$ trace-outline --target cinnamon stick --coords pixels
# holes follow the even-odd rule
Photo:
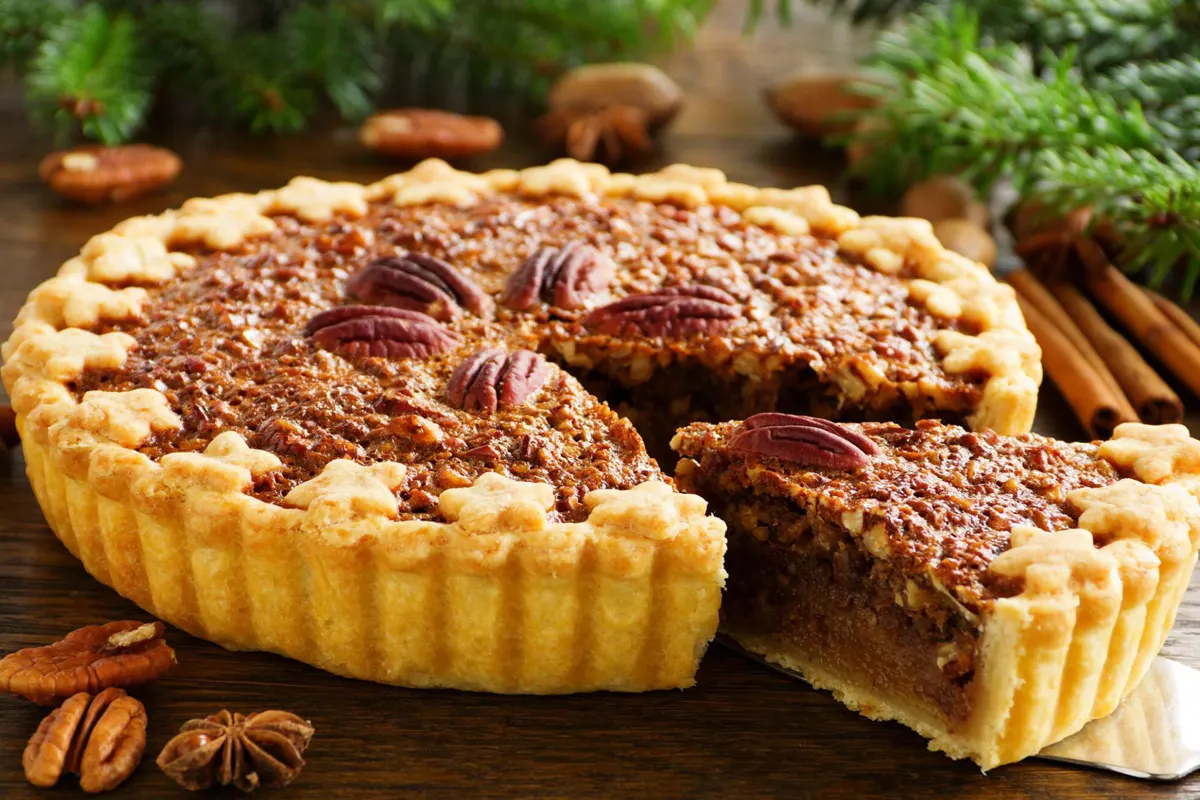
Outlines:
[[[1018,299],[1027,324],[1042,350],[1044,368],[1065,398],[1080,421],[1095,438],[1108,439],[1119,423],[1138,420],[1136,414],[1123,394],[1114,391],[1074,346],[1070,340],[1034,305],[1019,294]]]
[[[1046,286],[1033,273],[1026,269],[1020,269],[1009,273],[1005,278],[1024,298],[1035,306],[1053,324],[1065,335],[1082,355],[1108,384],[1114,393],[1122,393],[1121,387],[1101,356],[1088,338]]]
[[[1103,358],[1111,372],[1137,412],[1141,421],[1151,424],[1179,423],[1183,416],[1183,404],[1178,396],[1125,338],[1108,324],[1093,304],[1074,286],[1064,283],[1056,283],[1050,288],[1054,296]]]
[[[1144,289],[1145,292],[1164,315],[1183,331],[1196,346],[1200,348],[1200,324],[1180,306],[1155,291],[1148,289]]]
[[[1113,267],[1099,246],[1087,239],[1080,239],[1076,244],[1077,251],[1088,268],[1086,281],[1090,293],[1106,308],[1152,353],[1182,382],[1196,395],[1200,397],[1200,350],[1180,328],[1175,325],[1141,289]]]

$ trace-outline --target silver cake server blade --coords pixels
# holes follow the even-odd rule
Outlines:
[[[1077,733],[1040,751],[1038,758],[1109,771],[1145,780],[1172,781],[1181,779],[1200,769],[1200,671],[1163,657],[1157,657],[1142,682],[1114,713],[1104,718],[1092,721]],[[760,655],[744,649],[728,636],[718,635],[718,643],[778,672],[803,681],[799,673],[771,662]]]

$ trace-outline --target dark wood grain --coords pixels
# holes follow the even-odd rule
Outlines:
[[[413,691],[345,680],[276,656],[230,652],[172,630],[181,663],[168,677],[140,692],[152,719],[146,762],[116,796],[150,798],[184,796],[152,765],[153,757],[183,721],[225,707],[246,712],[275,706],[304,714],[317,726],[307,769],[285,794],[295,798],[433,796],[899,798],[1175,798],[1200,796],[1200,780],[1165,787],[1034,761],[999,769],[985,777],[974,767],[927,752],[922,739],[896,725],[872,723],[844,709],[829,697],[716,648],[706,657],[695,689],[633,696],[604,694],[551,698],[504,697],[444,691]],[[284,139],[254,139],[184,128],[159,129],[151,138],[181,151],[188,166],[171,191],[116,208],[82,209],[62,203],[39,184],[34,166],[47,145],[25,129],[17,94],[10,86],[0,92],[0,337],[26,294],[90,237],[129,215],[161,211],[191,196],[278,186],[294,175],[371,180],[400,168],[363,155],[348,128],[332,128]],[[813,17],[787,33],[771,32],[749,43],[737,34],[738,8],[724,9],[693,50],[679,55],[668,66],[688,90],[688,107],[664,141],[659,162],[682,161],[722,168],[735,180],[767,185],[838,184],[841,156],[798,143],[774,122],[758,98],[762,85],[794,69],[849,65],[860,35]],[[147,618],[143,612],[91,578],[52,536],[29,489],[19,458],[0,459],[0,652],[51,641],[77,626],[121,618]],[[0,798],[67,797],[80,794],[70,779],[52,793],[35,790],[22,779],[19,755],[45,709],[0,696]],[[1194,584],[1166,653],[1200,667],[1200,586]],[[510,141],[502,151],[465,167],[526,166],[546,159],[520,128],[510,128]],[[1037,430],[1072,439],[1083,435],[1052,388],[1045,388]],[[1188,418],[1198,432],[1200,416]]]

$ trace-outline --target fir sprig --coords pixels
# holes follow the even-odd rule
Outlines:
[[[1122,252],[1121,265],[1131,272],[1146,270],[1146,282],[1157,289],[1173,274],[1177,266],[1182,266],[1181,296],[1191,297],[1200,276],[1200,168],[1172,152],[1159,157],[1146,151],[1106,147],[1090,150],[1076,148],[1061,152],[1048,150],[1040,154],[1037,166],[1038,182],[1030,192],[1048,206],[1064,213],[1088,206],[1093,216],[1114,232]]]
[[[1105,94],[1089,90],[1080,80],[1071,49],[1061,56],[1047,56],[1050,65],[1039,75],[1026,53],[1011,44],[992,46],[981,44],[977,19],[960,9],[947,13],[937,12],[907,39],[903,32],[883,36],[876,57],[867,62],[876,81],[863,90],[877,95],[880,107],[867,113],[859,139],[868,144],[869,156],[855,168],[878,190],[894,191],[931,174],[958,172],[985,190],[1004,177],[1023,190],[1035,180],[1037,154],[1048,148],[1112,146],[1161,150],[1165,144],[1134,102],[1121,105]]]
[[[303,127],[326,99],[350,122],[368,114],[389,86],[419,94],[436,105],[460,107],[492,103],[500,96],[535,99],[553,75],[584,61],[633,59],[691,36],[713,0],[457,0],[240,0],[236,3],[213,3],[208,0],[0,0],[0,59],[24,69],[31,53],[37,52],[26,78],[35,119],[69,130],[73,121],[86,137],[115,142],[130,137],[143,122],[153,90],[166,98],[199,98],[202,113],[210,120],[240,122],[255,130],[286,131]],[[72,98],[84,100],[64,113]]]
[[[865,112],[853,140],[866,146],[869,156],[856,167],[877,188],[896,192],[916,180],[937,173],[959,173],[985,192],[1000,179],[1011,182],[1023,197],[1035,196],[1062,213],[1087,206],[1122,246],[1121,266],[1132,272],[1143,272],[1155,287],[1181,271],[1181,292],[1189,297],[1200,277],[1200,171],[1191,163],[1200,149],[1200,47],[1189,31],[1188,2],[1161,0],[1129,7],[1111,0],[1102,3],[1113,38],[1106,43],[1087,39],[1103,27],[1093,19],[1074,31],[1089,50],[1030,50],[1028,42],[1061,42],[1068,34],[1052,25],[1019,33],[1019,21],[1058,13],[1063,20],[1072,0],[1016,0],[1005,5],[1009,19],[1003,20],[989,1],[972,7],[963,2],[928,9],[880,36],[875,53],[866,62],[871,78],[861,89],[878,97],[879,107]],[[1168,59],[1135,60],[1116,67],[1120,53],[1144,55],[1152,50],[1174,55]],[[1154,49],[1124,41],[1134,31],[1157,32]],[[998,40],[997,31],[1016,30],[1022,43]],[[1152,5],[1159,17],[1143,13]]]
[[[90,5],[66,17],[47,31],[30,64],[27,81],[29,106],[35,118],[56,129],[59,140],[65,139],[77,123],[85,136],[109,144],[115,144],[129,137],[142,123],[152,96],[144,56],[139,45],[139,35],[133,19],[126,15],[111,16],[99,5]]]
[[[20,70],[24,69],[50,30],[58,26],[73,8],[73,4],[67,0],[0,0],[0,68],[11,65]]]

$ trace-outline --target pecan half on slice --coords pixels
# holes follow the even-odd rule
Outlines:
[[[37,787],[55,786],[64,771],[78,774],[82,790],[91,793],[108,791],[115,788],[131,775],[140,762],[146,745],[147,714],[142,703],[117,688],[109,688],[94,696],[84,692],[74,695],[43,719],[24,751],[22,762],[27,780]]]
[[[499,349],[482,349],[474,353],[455,370],[448,383],[447,396],[451,405],[470,411],[495,412],[499,406],[519,405],[544,385],[549,376],[549,366],[541,356],[531,351],[522,349],[509,353]]]
[[[244,715],[223,710],[209,717],[187,721],[162,750],[156,762],[162,771],[186,789],[197,792],[215,785],[233,785],[246,793],[260,787],[283,787],[292,782],[305,764],[303,754],[315,732],[312,724],[292,713],[274,710]]]
[[[581,307],[589,296],[602,291],[608,287],[615,275],[615,266],[610,258],[595,247],[580,241],[573,241],[562,247],[541,247],[531,254],[510,277],[500,301],[502,305],[515,310],[527,309],[540,299],[560,309],[573,309]]]
[[[426,358],[453,348],[461,341],[460,336],[427,315],[418,311],[380,306],[342,306],[320,313],[313,317],[306,326],[305,333],[320,347],[348,357]]]
[[[596,309],[585,318],[584,324],[599,333],[615,336],[682,337],[701,332],[713,333],[725,329],[741,316],[742,308],[736,299],[726,292],[715,287],[699,285],[662,289],[648,294],[634,295]]]
[[[747,418],[735,432],[729,446],[734,450],[772,457],[809,467],[848,470],[864,466],[871,456],[880,452],[878,445],[871,439],[841,424],[813,417],[778,413],[763,413]]]
[[[409,253],[375,260],[351,278],[347,285],[348,292],[358,299],[375,304],[419,311],[441,319],[448,319],[458,315],[461,309],[466,309],[478,316],[485,317],[491,314],[493,300],[479,286],[449,263],[433,256],[421,253]]]
[[[112,686],[136,686],[153,680],[165,673],[176,663],[174,650],[162,639],[166,627],[160,622],[119,621],[78,629],[59,642],[47,646],[20,650],[0,660],[0,689],[43,705],[51,705],[80,692],[96,692]]]

